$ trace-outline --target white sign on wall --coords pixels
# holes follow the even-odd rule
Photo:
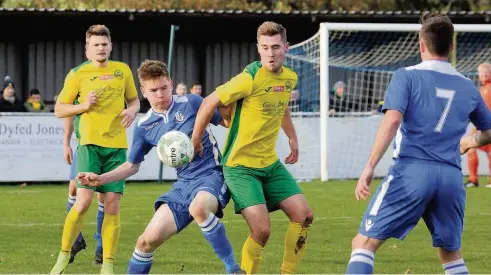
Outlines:
[[[63,157],[63,120],[57,118],[52,114],[37,114],[25,113],[9,114],[1,113],[0,118],[0,182],[47,181],[68,181],[69,168]],[[328,171],[330,179],[353,179],[359,176],[368,158],[374,138],[382,116],[369,116],[371,117],[330,118],[328,124]],[[296,128],[299,141],[300,154],[298,163],[286,166],[295,178],[300,180],[320,178],[320,144],[319,117],[294,117],[293,120]],[[128,180],[157,180],[160,163],[154,148],[146,157],[145,161],[141,164],[139,172]],[[276,148],[279,158],[283,161],[290,152],[288,139],[281,130]],[[375,172],[377,177],[385,176],[392,162],[392,145],[381,161]],[[212,130],[221,149],[224,145],[227,129],[220,126],[212,126]],[[487,156],[483,152],[479,152],[479,175],[489,175]],[[176,174],[174,169],[164,166],[163,175],[163,180],[176,180]],[[131,127],[127,130],[128,142],[132,142],[133,127],[141,116],[140,114]],[[467,160],[465,155],[462,159],[463,174],[468,175]],[[75,141],[71,147],[75,150]]]

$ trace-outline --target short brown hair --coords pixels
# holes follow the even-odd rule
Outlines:
[[[90,26],[86,33],[86,42],[87,44],[91,36],[104,36],[108,37],[109,41],[111,41],[111,38],[109,29],[104,25],[93,25],[91,26]]]
[[[440,56],[448,56],[451,50],[451,45],[453,44],[454,32],[454,28],[452,23],[448,16],[436,13],[425,12],[421,18],[421,22],[422,26],[419,34],[421,39],[424,41],[427,48],[430,53]]]
[[[262,36],[273,36],[279,34],[280,34],[282,40],[285,44],[287,42],[287,38],[286,29],[280,24],[274,22],[268,21],[263,23],[258,27],[257,34],[257,39],[259,42],[259,37]]]
[[[144,81],[149,80],[159,79],[163,77],[170,77],[168,69],[168,66],[164,63],[160,61],[156,60],[150,60],[146,59],[148,60],[143,61],[137,71],[138,73],[138,77],[140,82]]]

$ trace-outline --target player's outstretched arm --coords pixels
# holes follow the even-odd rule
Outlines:
[[[293,164],[297,162],[298,160],[299,151],[298,140],[296,132],[291,116],[290,110],[287,108],[283,117],[282,120],[281,126],[283,130],[289,139],[289,145],[291,150],[290,154],[286,157],[285,162],[285,163],[289,164]]]
[[[205,131],[212,118],[215,111],[218,107],[225,106],[221,102],[218,96],[216,91],[206,97],[203,101],[197,113],[195,123],[191,140],[195,149],[195,152],[200,153],[202,149],[201,146],[201,141]]]
[[[191,141],[192,140],[196,153],[201,153],[202,151],[201,141],[205,130],[213,116],[215,109],[225,106],[229,106],[233,103],[252,94],[253,83],[252,72],[248,72],[247,68],[244,72],[240,73],[236,76],[226,83],[216,88],[215,91],[204,99],[198,111]]]
[[[470,115],[469,118],[474,125],[478,131],[477,133],[461,138],[460,145],[460,150],[461,154],[464,154],[470,149],[486,145],[491,143],[491,113],[483,99],[483,97],[475,90],[477,101],[476,107]]]
[[[92,173],[86,172],[78,173],[77,178],[81,184],[87,186],[98,186],[117,181],[125,180],[138,172],[140,164],[136,164],[128,162],[124,163],[115,169],[109,172],[99,175]]]
[[[460,150],[461,154],[465,154],[469,149],[475,148],[487,145],[491,143],[491,129],[489,129],[485,131],[479,131],[477,132],[473,135],[463,137],[460,142]]]

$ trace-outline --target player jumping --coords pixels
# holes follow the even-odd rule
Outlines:
[[[489,171],[491,172],[491,146],[484,146],[474,149],[470,149],[468,152],[468,157],[469,181],[466,185],[466,187],[479,187],[478,176],[478,170],[479,162],[477,152],[477,150],[481,150],[487,154],[488,158]],[[491,64],[487,63],[482,63],[484,64],[479,65],[478,70],[479,79],[481,82],[481,86],[479,90],[489,110],[491,110]],[[491,188],[491,174],[488,180],[488,184],[484,187]],[[474,128],[471,129],[471,135],[475,134],[477,130]]]
[[[131,70],[127,64],[109,60],[112,47],[111,39],[109,30],[104,25],[95,25],[90,27],[86,33],[86,52],[89,60],[70,71],[65,80],[64,86],[57,100],[55,107],[55,115],[60,118],[72,117],[80,115],[75,124],[76,134],[79,138],[79,143],[77,147],[77,172],[109,172],[127,161],[127,145],[126,128],[130,126],[139,110],[140,104]],[[66,218],[63,231],[61,251],[55,264],[50,273],[59,274],[65,270],[69,261],[71,249],[84,224],[84,217],[91,204],[95,192],[103,193],[104,201],[104,218],[102,226],[103,261],[100,273],[113,274],[113,264],[120,233],[120,200],[124,190],[124,181],[117,181],[97,188],[82,186],[77,181],[77,199]]]
[[[385,115],[377,133],[370,156],[356,187],[355,194],[356,198],[365,200],[370,194],[370,186],[376,165],[381,159],[400,125],[402,137],[398,158],[378,188],[365,213],[357,235],[353,238],[351,255],[346,274],[372,274],[376,250],[389,238],[404,239],[422,217],[429,230],[446,274],[467,274],[468,272],[460,251],[466,196],[461,169],[461,154],[470,148],[491,143],[491,115],[474,83],[457,72],[448,61],[448,56],[453,48],[454,27],[446,15],[425,13],[422,18],[419,45],[422,62],[416,66],[399,69],[394,73],[386,93],[383,109]],[[466,132],[469,119],[481,131],[471,137],[460,139]]]
[[[204,147],[202,156],[196,155],[191,163],[176,169],[178,178],[169,192],[159,197],[155,204],[155,214],[145,230],[138,240],[128,267],[128,274],[148,274],[151,268],[155,250],[171,237],[186,228],[194,219],[200,227],[205,237],[224,264],[227,273],[243,273],[236,262],[232,247],[226,235],[225,227],[219,220],[223,215],[223,210],[230,200],[219,163],[221,157],[216,141],[211,132],[207,131],[202,140]],[[138,75],[141,85],[143,96],[148,99],[152,109],[140,119],[134,131],[134,135],[128,161],[113,171],[99,175],[92,173],[80,173],[78,177],[85,185],[100,186],[110,182],[123,180],[138,172],[139,167],[145,156],[151,149],[157,145],[161,136],[172,130],[177,130],[190,135],[193,130],[195,120],[202,98],[196,95],[172,96],[173,84],[166,65],[160,61],[146,60],[138,70]],[[216,110],[211,121],[215,125],[221,124],[225,126],[224,121]]]
[[[76,178],[77,174],[76,169],[76,152],[72,151],[70,143],[72,134],[74,129],[74,124],[75,117],[64,118],[64,156],[65,160],[70,166],[68,201],[67,209],[69,213],[75,203],[77,191],[76,182]],[[97,193],[98,203],[99,207],[98,207],[96,228],[96,232],[94,236],[97,242],[96,247],[94,261],[95,264],[102,264],[102,243],[101,232],[104,215],[104,205],[102,193]],[[72,247],[69,263],[73,262],[77,253],[86,248],[86,243],[81,231],[75,241]]]
[[[195,150],[199,151],[205,130],[213,116],[215,109],[220,106],[232,106],[231,125],[229,129],[222,162],[225,178],[235,204],[235,212],[242,215],[249,225],[251,232],[243,247],[241,267],[249,274],[258,272],[262,257],[262,251],[270,236],[271,228],[268,212],[280,209],[289,217],[290,221],[286,235],[281,273],[295,273],[298,265],[305,252],[308,232],[313,220],[313,212],[309,206],[300,188],[289,172],[279,160],[275,150],[280,126],[288,137],[291,151],[284,163],[291,164],[298,161],[298,141],[288,107],[290,95],[297,83],[297,74],[291,69],[283,65],[288,46],[285,27],[273,22],[265,22],[257,30],[258,50],[262,61],[249,64],[242,72],[223,85],[219,87],[205,99],[199,110],[192,137]]]

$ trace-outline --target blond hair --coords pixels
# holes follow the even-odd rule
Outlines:
[[[164,63],[160,61],[156,60],[146,60],[141,63],[141,64],[137,71],[138,72],[138,76],[140,83],[144,81],[151,80],[159,79],[163,77],[170,77],[167,65]]]
[[[104,36],[108,37],[109,41],[111,41],[111,38],[109,29],[104,25],[94,25],[90,26],[86,33],[86,43],[88,43],[89,39],[93,36]]]
[[[263,23],[258,27],[257,34],[257,39],[259,42],[259,37],[262,36],[274,36],[279,34],[280,35],[283,42],[285,43],[287,42],[287,38],[286,29],[280,24],[274,22],[268,21]]]

